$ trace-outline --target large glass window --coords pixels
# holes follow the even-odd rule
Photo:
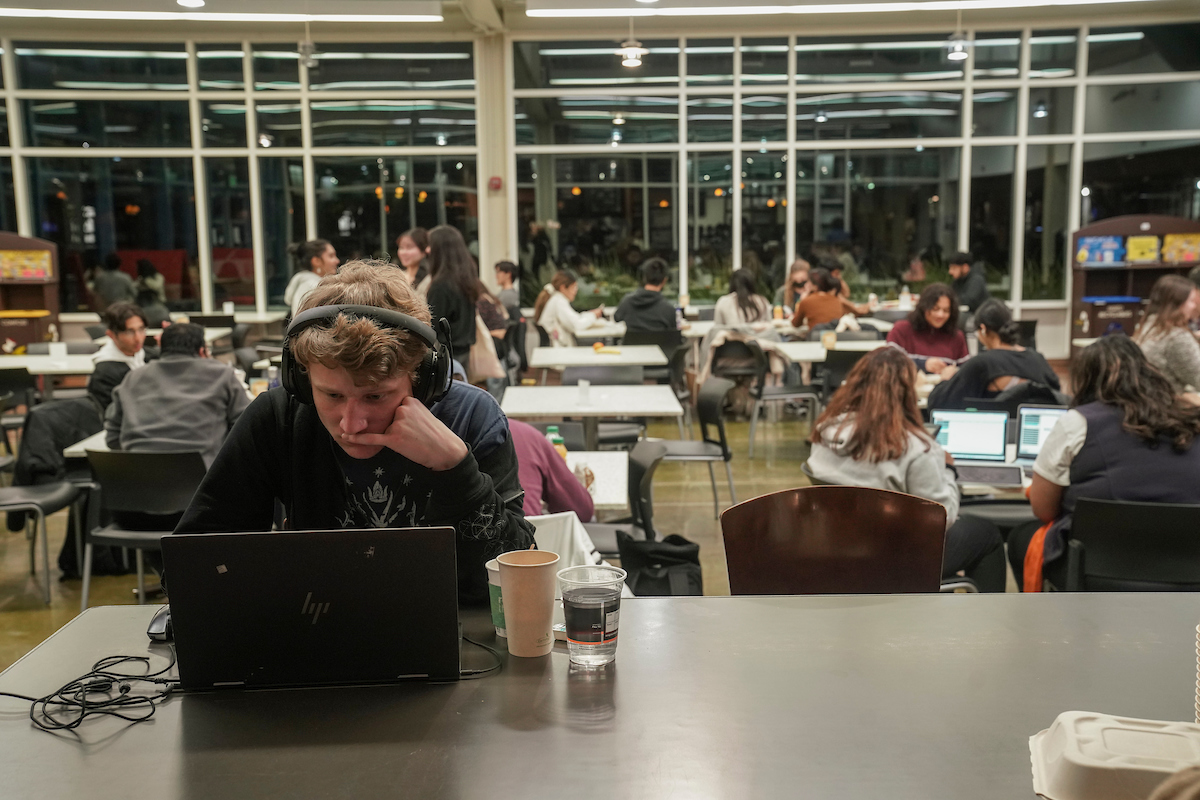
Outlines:
[[[474,87],[473,47],[469,42],[443,43],[357,43],[350,44],[317,43],[316,67],[309,70],[309,88],[313,90],[357,91],[361,90],[456,89],[470,89]]]
[[[1052,134],[1069,134],[1073,132],[1075,87],[1043,87],[1034,84],[1029,92],[1028,131],[1029,135]]]
[[[1095,85],[1087,87],[1085,133],[1195,129],[1200,128],[1200,81],[1189,81],[1126,85]]]
[[[201,105],[201,124],[203,147],[247,147],[246,116],[246,106],[242,101],[203,101]]]
[[[6,103],[0,99],[0,146],[6,147],[10,144],[9,139],[7,109]]]
[[[1011,252],[1013,185],[1016,146],[972,147],[969,248],[975,259],[975,268],[982,266],[992,296],[1006,298],[1011,296]]]
[[[1023,293],[1024,299],[1062,299],[1065,295],[1065,261],[1067,246],[1067,215],[1071,144],[1029,145],[1027,153]]]
[[[908,34],[897,36],[866,36],[797,38],[797,82],[845,83],[850,82],[957,80],[964,77],[962,63],[947,60],[946,38],[944,34]]]
[[[797,96],[797,139],[958,137],[961,133],[961,92],[957,90],[932,91],[915,89],[898,89],[894,91],[838,92]]]
[[[1117,28],[1092,28],[1088,36],[1088,72],[1093,75],[1179,72],[1200,71],[1200,21],[1156,26],[1136,26]]]
[[[255,105],[258,133],[258,146],[264,148],[275,146],[284,147],[301,147],[303,142],[302,108],[300,102],[287,102],[261,103]]]
[[[733,99],[727,96],[690,96],[687,100],[687,136],[689,142],[730,142],[733,137]]]
[[[666,143],[678,141],[678,97],[584,95],[553,98],[518,98],[516,102],[517,140],[519,144],[603,144]]]
[[[333,242],[341,260],[369,257],[388,259],[395,250],[395,240],[403,231],[416,226],[428,228],[447,223],[459,229],[474,254],[478,251],[478,209],[475,159],[460,156],[399,158],[387,157],[348,157],[315,159],[318,236]]]
[[[741,49],[742,62],[741,79],[743,84],[786,84],[788,79],[788,60],[787,56],[788,42],[787,38],[743,38]]]
[[[23,100],[27,147],[191,147],[191,139],[188,102],[184,101],[154,101],[128,100],[117,102],[98,100]]]
[[[253,50],[254,89],[259,90],[296,90],[300,89],[299,76],[299,55],[296,49],[290,49],[282,45],[254,45]]]
[[[1031,78],[1062,78],[1074,76],[1076,67],[1078,44],[1078,31],[1073,29],[1054,31],[1037,31],[1032,34],[1030,41],[1031,61],[1029,74]]]
[[[689,39],[686,46],[687,68],[687,81],[690,86],[730,86],[733,82],[733,39]]]
[[[689,153],[688,160],[688,188],[691,193],[688,206],[689,291],[691,302],[713,302],[727,292],[733,264],[732,243],[734,161],[731,153],[705,153]]]
[[[122,269],[135,278],[137,260],[148,259],[165,277],[168,304],[183,309],[198,301],[197,239],[192,161],[186,158],[34,158],[28,160],[35,229],[40,237],[53,241],[59,246],[61,309],[99,309],[100,302],[91,296],[86,284],[92,270],[111,252],[121,257]]]
[[[303,162],[298,158],[260,157],[259,164],[263,212],[264,258],[268,304],[274,307],[287,307],[282,299],[287,285],[296,267],[295,260],[288,252],[289,245],[307,240]]]
[[[769,298],[784,280],[786,269],[786,179],[787,159],[786,152],[770,151],[744,156],[741,175],[742,253],[741,269],[750,269],[758,280],[762,293]]]
[[[253,306],[255,294],[248,166],[247,158],[205,158],[209,216],[213,294],[214,306],[219,308],[224,302],[231,301],[240,306]]]
[[[54,89],[100,91],[112,90],[133,91],[164,90],[187,91],[187,55],[182,43],[131,44],[109,43],[19,42],[15,46],[20,89]]]
[[[240,44],[196,44],[198,85],[201,90],[232,91],[244,89],[244,80],[243,63],[244,53]]]
[[[551,277],[555,266],[573,268],[580,276],[582,286],[575,305],[582,308],[618,303],[625,294],[637,288],[637,268],[649,257],[662,257],[675,269],[678,262],[677,230],[674,224],[679,178],[675,155],[621,155],[566,156],[540,156],[518,159],[518,210],[522,225],[521,258],[525,290],[533,286],[533,293]],[[677,280],[673,276],[667,291],[677,293]]]
[[[786,96],[776,95],[742,94],[742,142],[753,142],[785,141],[787,137],[787,105]]]
[[[1017,134],[1018,88],[979,88],[973,92],[973,136],[1010,136]]]
[[[311,104],[314,146],[444,146],[448,145],[465,146],[475,145],[475,108],[472,100],[391,100],[335,101],[316,101]]]
[[[1200,219],[1200,141],[1194,140],[1087,144],[1083,151],[1083,183],[1086,193],[1082,200],[1083,224],[1111,217],[1130,214],[1153,214]]]
[[[13,187],[12,165],[10,157],[0,157],[0,231],[13,232],[17,231],[16,205]]]
[[[641,84],[675,85],[679,83],[678,40],[642,40],[642,46],[649,52],[642,55],[640,67],[625,67],[618,53],[619,45],[614,40],[522,42],[514,42],[514,76],[516,89],[575,87],[596,87]]]
[[[973,75],[975,79],[1010,79],[1019,76],[1021,34],[1018,30],[1009,32],[978,32],[974,41],[974,64]]]
[[[816,264],[834,259],[844,264],[844,276],[856,295],[865,296],[870,286],[895,288],[900,283],[918,284],[923,280],[945,279],[945,258],[956,249],[958,216],[959,148],[923,148],[871,151],[845,150],[797,154],[797,252]]]

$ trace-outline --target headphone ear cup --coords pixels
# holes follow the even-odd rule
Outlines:
[[[290,339],[285,342],[282,353],[280,370],[281,383],[285,390],[299,401],[310,405],[314,403],[311,384],[308,378],[291,352],[291,343]]]

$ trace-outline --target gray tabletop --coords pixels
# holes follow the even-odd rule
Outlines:
[[[1195,626],[1200,616],[1200,597],[1188,594],[868,596],[638,599],[625,602],[617,662],[602,673],[572,672],[564,650],[542,659],[508,659],[500,676],[452,684],[183,696],[166,702],[152,722],[126,727],[105,720],[87,724],[77,739],[32,730],[22,703],[0,700],[0,735],[5,797],[126,797],[133,790],[186,798],[339,797],[495,798],[500,797],[693,798],[804,797],[835,798],[1032,798],[1027,738],[1066,710],[1079,709],[1158,719],[1191,720],[1195,674]],[[107,607],[90,610],[0,676],[0,690],[42,694],[75,676],[104,654],[147,652],[143,630],[153,608]],[[463,667],[482,667],[487,659],[466,645]],[[470,633],[486,631],[486,621],[473,614],[464,619]]]

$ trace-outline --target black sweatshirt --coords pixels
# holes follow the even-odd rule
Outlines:
[[[998,377],[1013,376],[1047,385],[1056,390],[1060,389],[1059,379],[1047,362],[1038,352],[1030,349],[1020,351],[1014,350],[999,349],[984,351],[962,363],[957,372],[950,379],[935,386],[928,399],[928,409],[942,408],[947,409],[962,408],[965,398],[977,398],[984,399],[997,396],[997,392],[988,391],[988,386]]]
[[[297,402],[279,387],[261,395],[248,407],[234,427],[176,529],[176,533],[271,531],[275,498],[286,508],[287,530],[329,530],[362,524],[346,512],[358,506],[360,498],[348,484],[352,478],[339,463],[339,448],[321,422],[314,407]],[[393,465],[401,461],[405,479],[371,487],[366,494],[387,493],[397,508],[414,509],[384,523],[390,527],[447,525],[457,528],[459,601],[486,604],[488,595],[485,562],[504,552],[531,547],[534,531],[523,515],[523,491],[519,482],[517,462],[506,419],[489,394],[456,380],[444,399],[432,406],[432,413],[467,444],[469,452],[462,462],[448,471],[434,472],[387,451]]]

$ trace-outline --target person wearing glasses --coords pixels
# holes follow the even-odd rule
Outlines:
[[[790,316],[794,313],[796,305],[810,293],[812,288],[809,282],[809,277],[811,268],[809,262],[799,257],[790,267],[788,277],[784,285],[776,290],[773,300],[773,305],[783,307],[785,316]]]

